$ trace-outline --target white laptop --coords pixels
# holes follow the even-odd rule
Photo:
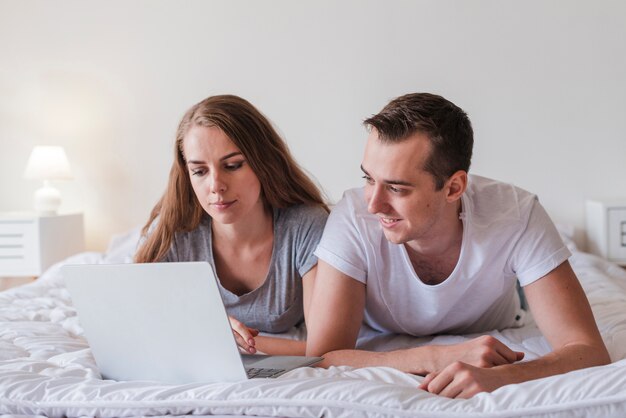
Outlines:
[[[321,357],[242,355],[237,347],[218,288],[217,280],[210,265],[205,262],[176,263],[68,265],[62,267],[62,274],[78,314],[78,318],[103,378],[122,381],[139,380],[178,384],[197,382],[239,381],[251,377],[275,377],[297,367],[312,365],[320,361]]]

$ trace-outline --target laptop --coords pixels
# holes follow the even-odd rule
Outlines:
[[[234,337],[221,297],[212,267],[206,262],[173,263],[65,265],[61,270],[87,340],[103,378],[121,381],[154,381],[174,384],[239,381],[252,377],[276,377],[298,367],[309,366],[321,361],[320,357],[249,355],[241,354]]]

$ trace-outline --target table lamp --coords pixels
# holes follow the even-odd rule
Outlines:
[[[40,215],[55,215],[61,203],[61,195],[60,191],[50,185],[50,181],[55,180],[69,180],[73,178],[68,160],[64,150],[61,146],[35,146],[32,151],[28,160],[24,175],[25,179],[34,179],[43,180],[43,186],[34,192],[34,208]]]

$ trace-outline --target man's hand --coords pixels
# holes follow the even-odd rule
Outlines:
[[[496,368],[485,368],[477,367],[461,362],[454,362],[440,372],[434,372],[427,375],[418,388],[432,393],[451,398],[469,398],[480,392],[490,392],[509,383],[504,375],[503,370]]]
[[[488,368],[500,365],[510,364],[523,359],[524,353],[511,350],[510,348],[492,336],[485,335],[473,339],[463,343],[447,346],[433,346],[435,349],[435,362],[432,370],[427,370],[427,372],[435,372],[440,371],[455,362],[462,362],[466,364],[481,368]]]
[[[436,394],[452,398],[469,398],[480,392],[490,392],[508,383],[503,374],[503,370],[493,369],[498,366],[507,365],[523,359],[525,353],[512,350],[493,336],[481,336],[463,343],[449,346],[433,346],[442,352],[438,357],[435,351],[437,361],[435,371],[428,373],[418,388]]]
[[[487,368],[482,368],[461,362],[456,362],[441,370],[428,374],[419,388],[444,396],[466,398],[483,391],[490,391],[507,384],[517,383],[563,373],[582,368],[609,364],[610,358],[594,320],[593,314],[585,294],[567,260],[542,278],[528,285],[524,289],[531,310],[540,330],[552,347],[554,351],[532,361],[511,365],[504,364]]]
[[[240,348],[247,353],[254,354],[256,353],[255,342],[254,336],[255,338],[260,332],[256,329],[250,328],[238,320],[233,317],[229,316],[229,320],[237,343]]]

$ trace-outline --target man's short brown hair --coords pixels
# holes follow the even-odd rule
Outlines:
[[[425,163],[424,169],[433,175],[437,191],[444,187],[445,182],[451,175],[460,170],[468,172],[471,162],[473,143],[473,131],[470,120],[465,112],[453,103],[438,95],[427,93],[413,93],[398,97],[385,106],[379,113],[365,120],[364,125],[376,129],[380,140],[386,142],[401,142],[416,133],[424,133],[431,142],[432,150]]]

